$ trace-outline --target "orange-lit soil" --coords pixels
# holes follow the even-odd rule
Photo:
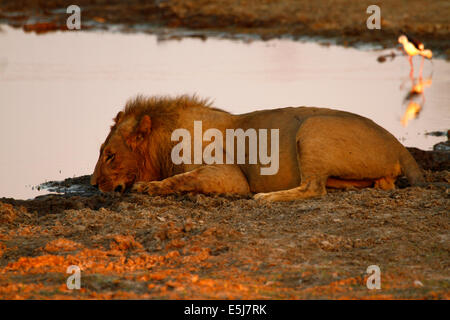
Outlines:
[[[151,197],[143,195],[103,195],[63,197],[54,195],[26,201],[2,199],[0,205],[0,299],[7,299],[239,299],[293,299],[316,298],[351,299],[387,299],[398,298],[449,299],[450,249],[449,229],[450,225],[449,171],[427,172],[427,181],[439,182],[424,188],[411,187],[388,191],[371,189],[340,191],[332,191],[322,198],[289,203],[259,204],[252,199],[197,195],[181,195],[165,197]],[[368,290],[365,284],[367,277],[366,270],[369,265],[378,265],[381,269],[381,290]],[[81,267],[81,290],[70,290],[66,288],[67,268],[70,264]]]

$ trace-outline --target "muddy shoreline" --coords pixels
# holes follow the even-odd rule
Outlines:
[[[160,40],[180,39],[184,37],[198,37],[204,39],[210,36],[246,40],[267,40],[275,38],[286,37],[296,40],[311,38],[326,44],[333,43],[346,46],[359,46],[363,44],[369,44],[384,48],[398,46],[397,38],[403,31],[421,40],[439,56],[450,57],[450,26],[448,19],[450,8],[447,1],[434,1],[425,5],[420,0],[381,2],[381,30],[368,30],[366,26],[367,15],[366,8],[373,3],[369,1],[350,2],[343,0],[333,1],[332,6],[326,1],[289,0],[277,1],[253,0],[249,1],[227,0],[205,1],[158,0],[142,3],[136,0],[129,1],[117,0],[108,2],[81,0],[76,3],[82,8],[82,30],[118,30],[124,32],[145,32],[158,35]],[[0,3],[0,22],[32,32],[40,33],[67,29],[65,8],[73,3],[63,0],[56,0],[41,2],[35,0],[15,1],[7,1]]]

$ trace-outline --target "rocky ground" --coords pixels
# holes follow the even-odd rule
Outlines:
[[[450,299],[450,177],[448,153],[424,153],[429,156],[418,159],[423,167],[432,159],[445,159],[438,171],[425,170],[428,187],[409,187],[405,179],[399,179],[397,190],[391,191],[371,189],[339,191],[331,189],[325,197],[288,203],[261,204],[250,198],[185,194],[161,197],[132,194],[101,194],[88,186],[89,176],[46,185],[61,191],[76,184],[75,193],[42,196],[32,200],[0,199],[0,299],[198,299],[308,299],[313,298],[356,299]],[[366,286],[367,277],[366,268],[375,264],[381,268],[381,290],[369,290]],[[66,285],[67,269],[71,264],[81,267],[81,290],[69,290]]]
[[[122,31],[140,31],[158,34],[161,39],[178,39],[184,36],[191,36],[205,38],[211,35],[230,38],[241,38],[245,34],[257,39],[268,39],[285,36],[296,39],[306,37],[317,37],[344,45],[354,45],[364,43],[372,43],[386,47],[397,46],[397,38],[402,32],[406,32],[422,41],[438,55],[450,57],[450,6],[447,0],[436,0],[425,3],[420,0],[400,0],[378,1],[381,11],[381,30],[367,30],[366,21],[369,15],[365,10],[375,2],[368,0],[353,1],[341,0],[330,1],[288,0],[277,1],[269,0],[198,0],[194,1],[178,0],[156,0],[152,1],[122,0],[103,1],[99,0],[79,0],[75,2],[82,10],[82,29],[106,29],[114,25],[120,25]],[[23,28],[25,31],[44,32],[67,29],[66,22],[68,16],[65,9],[74,2],[67,0],[40,1],[36,0],[5,0],[0,3],[0,22]]]

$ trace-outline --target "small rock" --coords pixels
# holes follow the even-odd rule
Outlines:
[[[325,240],[320,242],[322,243],[321,244],[326,247],[331,247],[331,243],[329,241]]]
[[[193,223],[191,219],[187,219],[185,223],[184,224],[183,230],[184,232],[188,232],[192,230],[193,228]]]
[[[414,283],[415,286],[418,287],[423,287],[424,286],[422,282],[418,280],[415,280]]]

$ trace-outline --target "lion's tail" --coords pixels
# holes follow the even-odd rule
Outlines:
[[[402,170],[403,174],[407,177],[409,182],[413,185],[423,185],[425,182],[424,176],[422,171],[417,163],[410,153],[406,148],[402,146],[402,150],[400,156],[400,163]]]

